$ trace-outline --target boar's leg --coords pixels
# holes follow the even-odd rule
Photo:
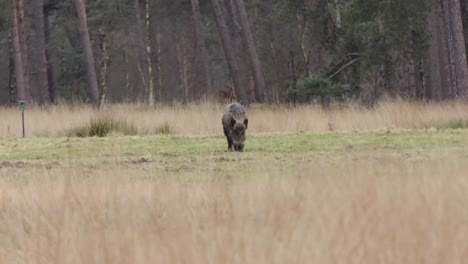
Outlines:
[[[232,151],[233,149],[233,143],[228,137],[227,141],[228,139],[228,150]]]
[[[233,148],[233,143],[229,137],[228,131],[227,131],[226,127],[223,127],[224,133],[227,139],[228,143],[228,150],[232,150]]]

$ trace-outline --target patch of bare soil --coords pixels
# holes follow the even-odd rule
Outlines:
[[[10,162],[12,161],[4,161],[0,163],[0,168],[25,168],[30,165],[29,163],[22,161]]]
[[[246,161],[253,160],[253,158],[249,158],[235,157],[231,158],[225,157],[221,157],[217,158],[213,158],[212,160],[215,162],[233,162]]]
[[[154,163],[155,161],[155,160],[150,158],[144,157],[140,157],[140,158],[125,160],[124,163],[129,164],[137,165],[137,164]]]
[[[178,173],[185,172],[190,172],[194,171],[194,167],[186,165],[182,165],[180,166],[175,168],[167,167],[166,166],[166,171],[169,172],[174,172]]]

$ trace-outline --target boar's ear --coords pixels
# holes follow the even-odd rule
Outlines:
[[[233,118],[231,118],[230,123],[231,127],[235,127],[233,126],[236,124],[236,120]]]
[[[244,120],[245,127],[247,130],[248,124],[248,120],[246,117]]]

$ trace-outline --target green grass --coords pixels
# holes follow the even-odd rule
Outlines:
[[[414,151],[427,152],[436,152],[442,149],[455,148],[464,153],[468,144],[468,130],[445,130],[436,132],[418,131],[359,133],[350,132],[346,133],[327,133],[315,134],[309,133],[252,135],[248,136],[245,153],[231,153],[226,151],[227,145],[224,137],[182,137],[166,135],[146,136],[97,137],[85,138],[72,137],[68,138],[44,138],[4,139],[0,140],[0,161],[55,162],[66,162],[73,161],[99,163],[105,160],[131,160],[143,157],[171,163],[184,163],[184,159],[195,160],[197,166],[212,161],[222,162],[234,167],[231,160],[259,161],[276,163],[278,159],[293,164],[304,160],[327,157],[332,160],[338,160],[344,156],[365,154],[370,156],[384,152],[393,155]]]

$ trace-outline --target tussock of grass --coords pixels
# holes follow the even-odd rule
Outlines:
[[[137,129],[130,124],[124,121],[117,121],[110,117],[101,117],[99,118],[93,118],[88,125],[81,127],[73,129],[68,132],[68,136],[85,137],[104,137],[112,133],[120,134],[125,135],[137,135],[138,133]]]
[[[169,135],[175,134],[175,130],[174,129],[168,122],[164,122],[163,124],[156,128],[156,134]]]
[[[426,129],[432,129],[430,128],[439,129],[467,129],[468,127],[468,119],[454,119],[452,120],[448,119],[450,120],[446,120],[434,122],[429,122],[425,125]]]
[[[466,120],[454,120],[449,123],[449,128],[454,129],[461,129],[468,128],[468,121]]]

